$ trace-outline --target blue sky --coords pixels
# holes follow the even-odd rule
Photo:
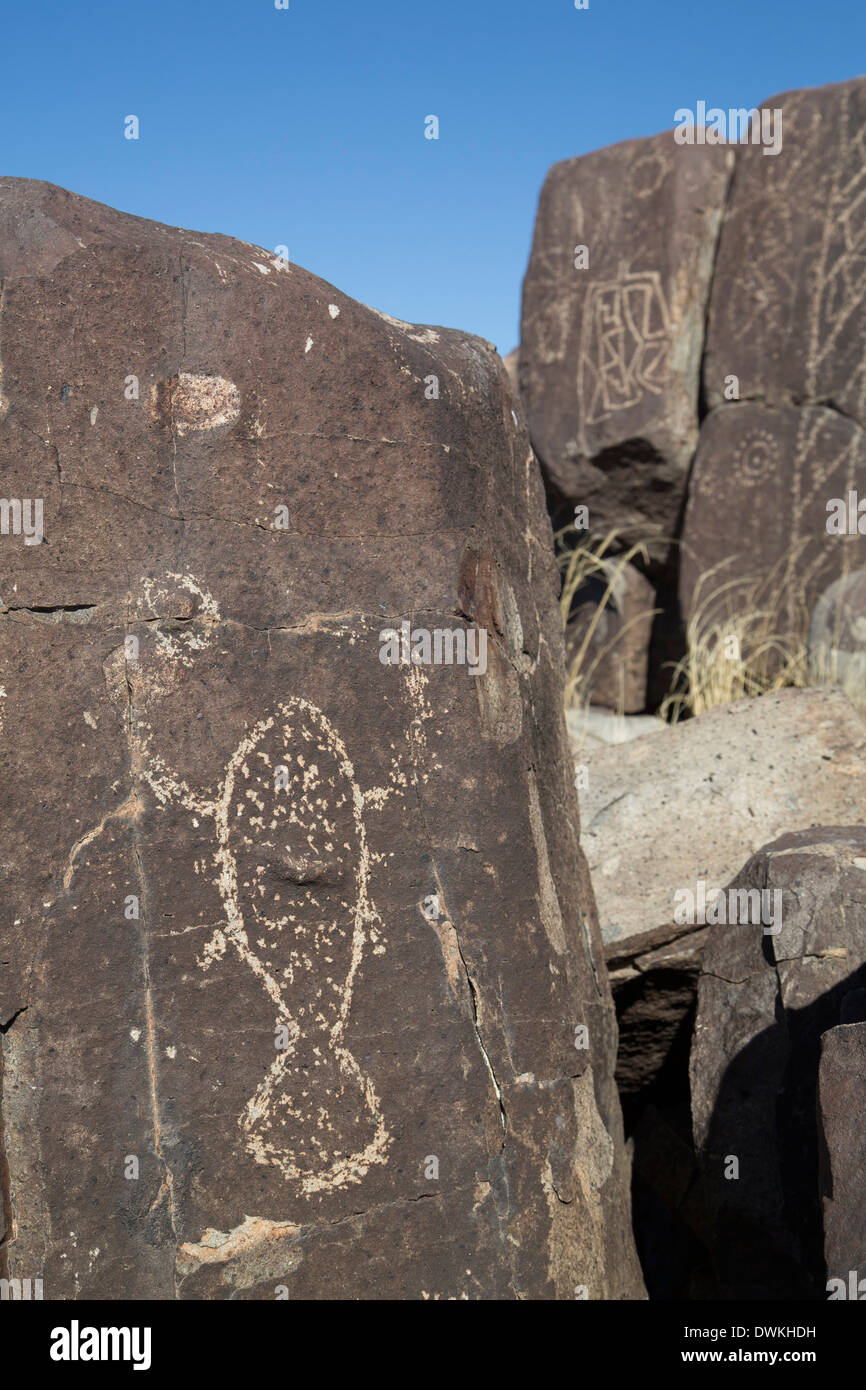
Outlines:
[[[361,300],[403,319],[462,327],[491,339],[504,354],[517,342],[520,295],[539,189],[550,163],[615,141],[671,127],[675,109],[705,99],[711,106],[749,106],[785,89],[842,80],[866,70],[866,3],[854,0],[592,0],[583,12],[570,0],[294,0],[278,11],[273,0],[147,0],[146,4],[7,0],[3,23],[4,72],[0,91],[1,173],[46,179],[123,210],[188,228],[224,232],[269,248],[287,244],[291,258]],[[123,139],[123,119],[132,113],[140,119],[140,140]],[[439,141],[423,138],[427,115],[440,118]]]

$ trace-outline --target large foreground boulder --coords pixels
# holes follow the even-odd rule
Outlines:
[[[862,1016],[866,961],[866,827],[818,828],[785,835],[760,850],[733,880],[727,895],[727,920],[710,926],[704,950],[690,1066],[693,1136],[702,1159],[710,1244],[719,1293],[727,1297],[760,1298],[825,1297],[818,1124],[816,1110],[822,1033]],[[863,1219],[844,1236],[839,1219],[840,1211],[856,1212],[858,1186],[862,1205],[862,1171],[856,1172],[862,1145],[839,1125],[847,1098],[862,1103],[862,1076],[855,1062],[844,1086],[839,1081],[839,1067],[847,1053],[823,1049],[821,1103],[825,1140],[835,1152],[832,1192],[823,1187],[834,1203],[825,1206],[830,1274],[858,1248]]]
[[[2,461],[11,525],[0,540],[3,902],[0,990],[8,1275],[43,1278],[46,1298],[475,1298],[640,1296],[614,1070],[615,1026],[588,877],[576,843],[577,811],[561,709],[563,671],[552,545],[539,479],[499,360],[484,341],[387,319],[260,248],[131,218],[42,183],[0,181]]]

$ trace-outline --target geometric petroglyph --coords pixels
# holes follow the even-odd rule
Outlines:
[[[659,273],[654,271],[628,272],[626,265],[621,265],[618,279],[592,284],[585,300],[578,368],[578,399],[583,421],[588,425],[598,423],[612,413],[624,410],[638,403],[646,393],[660,395],[668,377],[671,348],[671,321]]]

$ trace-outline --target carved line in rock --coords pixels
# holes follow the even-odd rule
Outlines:
[[[258,1163],[274,1165],[306,1194],[328,1191],[362,1180],[372,1165],[385,1162],[391,1140],[375,1089],[346,1044],[345,1037],[357,973],[367,944],[381,955],[382,922],[370,894],[371,853],[364,818],[365,806],[380,805],[391,789],[361,790],[341,734],[319,707],[303,697],[293,695],[248,730],[227,763],[215,793],[193,789],[175,774],[152,748],[152,727],[142,718],[132,720],[138,773],[162,804],[173,802],[214,823],[216,881],[225,915],[197,960],[204,972],[224,956],[228,944],[257,979],[286,1031],[287,1046],[281,1049],[238,1118],[246,1150]],[[278,936],[291,919],[272,920],[257,913],[256,894],[263,895],[267,866],[256,861],[276,857],[273,835],[282,821],[301,826],[304,807],[309,818],[308,842],[315,831],[334,834],[317,764],[308,762],[298,749],[331,761],[334,810],[349,810],[353,840],[348,876],[355,896],[350,906],[351,936],[345,941],[337,921],[317,924],[312,944],[303,956],[296,948],[281,975],[267,959],[263,942],[256,948],[250,940],[251,920],[263,931]],[[178,666],[189,667],[210,644],[221,614],[213,596],[190,575],[167,573],[164,579],[196,596],[200,606],[194,625],[173,635],[155,628],[156,660],[139,678],[145,709],[174,688]],[[293,1147],[272,1138],[273,1127],[300,1120],[324,1134],[317,1147],[321,1156],[328,1135],[339,1140],[340,1124],[362,1124],[370,1137],[363,1147],[341,1152],[330,1162],[300,1163]],[[330,1059],[341,1088],[332,1114],[322,1093],[299,1098],[290,1094],[293,1061],[302,1040],[315,1057],[314,1067],[326,1068]],[[170,609],[171,590],[149,578],[141,586],[146,609]],[[292,997],[296,977],[305,981],[314,998],[301,1006]],[[343,948],[345,975],[339,979],[326,978],[327,969]],[[296,765],[278,796],[275,774],[280,763]],[[238,857],[252,858],[252,878],[239,876]],[[347,1118],[345,1099],[354,1090],[357,1112]],[[244,830],[245,815],[262,832],[256,839]],[[314,815],[308,795],[311,786],[321,792]],[[103,823],[78,842],[78,849],[101,833]],[[276,763],[267,748],[268,738],[282,750]],[[273,797],[269,824],[265,824],[265,798]],[[111,671],[115,687],[120,673]]]
[[[638,404],[645,394],[660,395],[668,374],[672,338],[670,313],[659,273],[655,271],[630,272],[623,264],[616,279],[593,284],[589,289],[585,306],[577,374],[577,396],[581,426],[597,424],[609,416]],[[584,454],[589,452],[584,437],[582,447]]]

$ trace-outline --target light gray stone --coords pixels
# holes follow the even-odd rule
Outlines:
[[[605,942],[612,944],[672,922],[677,892],[704,880],[709,888],[724,888],[748,855],[781,833],[818,824],[852,825],[862,821],[866,804],[866,722],[838,690],[788,690],[723,706],[669,729],[663,737],[641,738],[621,747],[582,747],[578,760],[587,772],[580,792],[583,847],[589,862]]]

